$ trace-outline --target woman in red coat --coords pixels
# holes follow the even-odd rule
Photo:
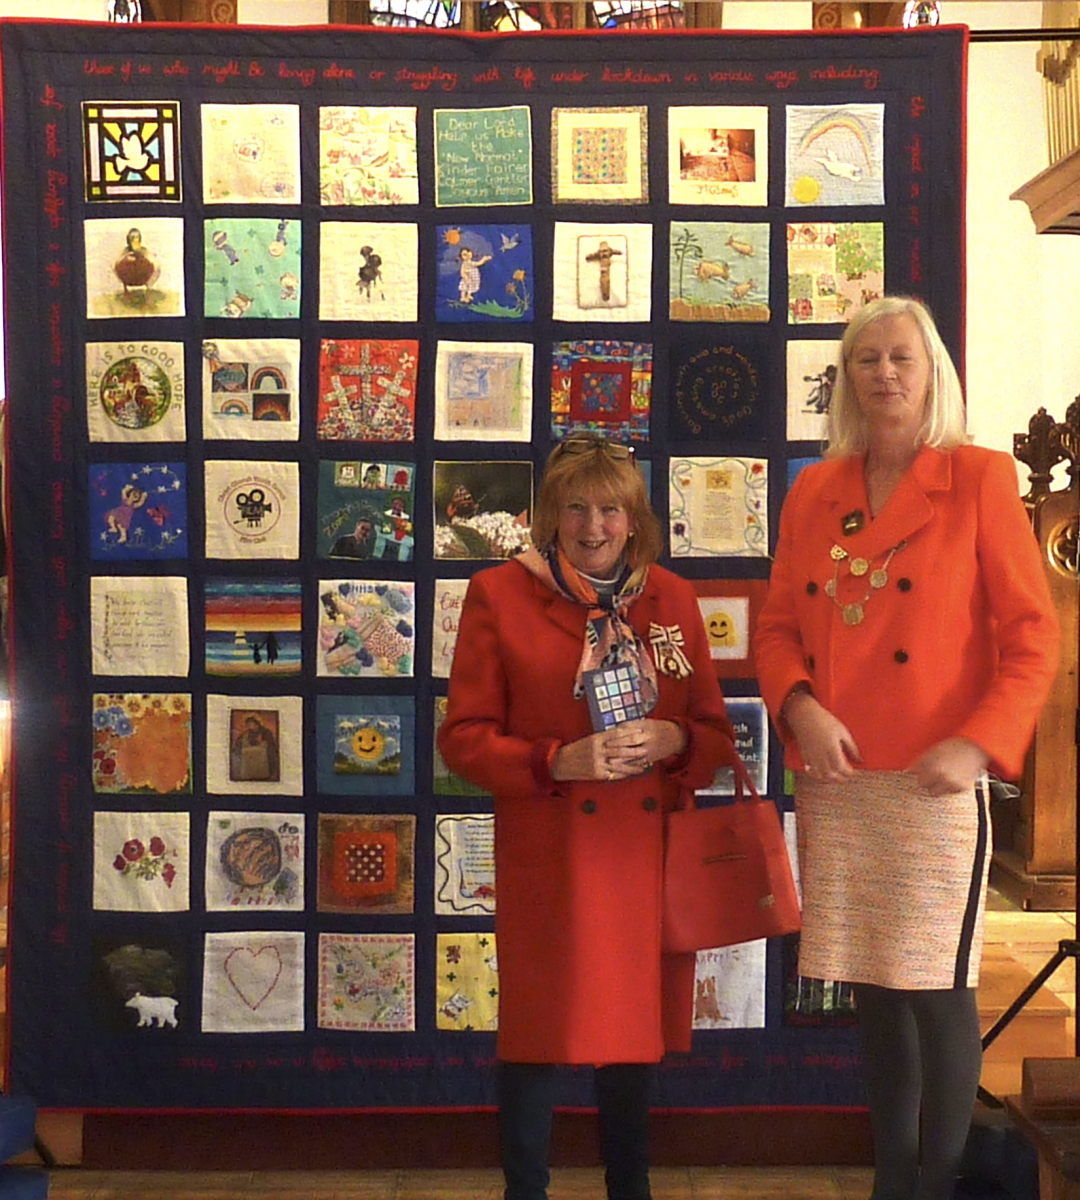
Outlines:
[[[969,445],[959,380],[928,312],[915,300],[890,296],[862,308],[845,331],[830,412],[827,460],[800,471],[784,504],[768,597],[755,632],[755,660],[762,689],[796,775],[796,803],[803,902],[800,974],[854,983],[875,1156],[874,1200],[951,1200],[982,1065],[976,996],[989,851],[986,768],[1014,778],[1058,664],[1058,628],[1049,590],[1009,455]]]
[[[463,609],[439,747],[449,767],[495,795],[501,1142],[508,1200],[544,1200],[556,1064],[594,1064],[608,1193],[611,1200],[649,1200],[646,1131],[651,1068],[666,1051],[690,1049],[695,955],[661,955],[662,816],[688,792],[709,785],[718,766],[733,761],[732,733],[711,659],[695,594],[687,582],[654,564],[661,547],[660,526],[648,503],[644,479],[627,447],[592,437],[573,437],[552,452],[539,491],[532,530],[535,549],[472,578]]]

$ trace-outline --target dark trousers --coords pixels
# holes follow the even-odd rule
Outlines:
[[[550,1143],[557,1068],[552,1064],[500,1063],[499,1082],[499,1126],[502,1161],[506,1181],[505,1200],[547,1200]],[[601,1149],[609,1200],[651,1200],[648,1176],[648,1098],[654,1069],[651,1064],[617,1064],[596,1068],[595,1083],[599,1112]]]

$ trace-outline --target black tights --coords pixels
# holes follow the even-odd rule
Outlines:
[[[503,1166],[506,1179],[505,1200],[546,1200],[549,1177],[548,1164],[557,1068],[553,1065],[502,1062],[499,1071],[499,1128]],[[601,1146],[609,1200],[650,1200],[647,1147],[649,1091],[654,1071],[652,1064],[615,1064],[595,1069],[595,1082],[599,1112]]]
[[[974,990],[895,990],[864,984],[855,984],[863,1075],[869,1102],[875,1165],[873,1200],[951,1200],[969,1127],[981,1069],[981,1038]]]

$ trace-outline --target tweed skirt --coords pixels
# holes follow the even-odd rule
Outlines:
[[[977,986],[982,947],[985,901],[990,852],[988,796],[982,781],[972,790],[937,797],[924,793],[910,773],[862,770],[853,780],[839,785],[818,783],[801,774],[796,783],[796,809],[803,920],[799,957],[799,974],[812,978],[868,983],[898,989],[951,989]]]

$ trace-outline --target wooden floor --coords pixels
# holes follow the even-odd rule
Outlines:
[[[155,1196],[174,1200],[244,1200],[260,1196],[274,1200],[502,1200],[502,1176],[498,1170],[283,1173],[246,1173],[96,1172],[68,1168],[51,1174],[50,1200],[149,1200]],[[863,1168],[656,1168],[652,1173],[653,1200],[866,1200],[871,1190],[871,1171]],[[549,1200],[603,1200],[606,1194],[601,1170],[569,1168],[553,1172]]]
[[[60,1200],[244,1200],[258,1196],[278,1200],[502,1200],[502,1179],[499,1170],[288,1172],[195,1171],[187,1172],[90,1170],[79,1167],[83,1154],[81,1122],[46,1127],[45,1139],[64,1165],[51,1173],[50,1197]],[[865,1167],[659,1167],[652,1174],[654,1200],[866,1200],[871,1191],[872,1173]],[[1016,967],[1022,967],[1019,983],[1034,974],[1055,950],[1059,939],[1075,936],[1072,914],[1020,912],[991,891],[987,915],[984,984],[992,988],[997,961],[1011,964],[1003,987],[1008,1000],[1016,996]],[[1019,1090],[1020,1061],[1028,1054],[1072,1055],[1074,1042],[1074,962],[1069,961],[1046,986],[1057,1009],[1033,1012],[1027,1023],[1017,1021],[1012,1046],[1002,1044],[984,1072],[984,1081],[999,1096]],[[555,1169],[549,1200],[605,1200],[602,1171],[591,1168]],[[1050,1033],[1039,1033],[1040,1024],[1048,1027]]]

